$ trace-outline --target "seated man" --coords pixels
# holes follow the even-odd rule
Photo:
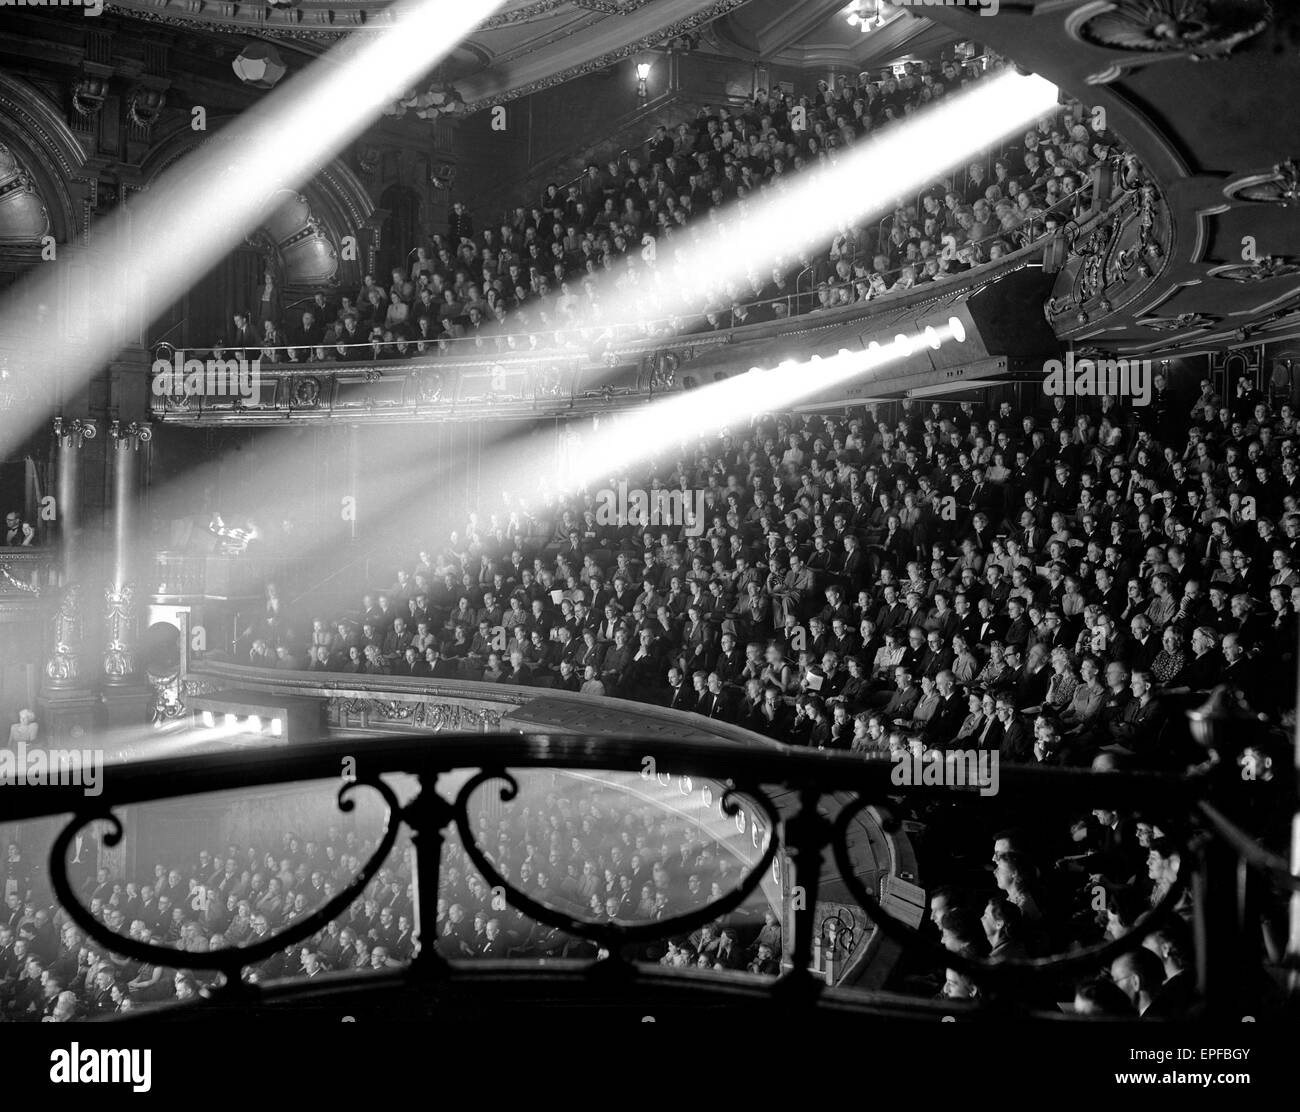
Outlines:
[[[1102,751],[1129,759],[1139,765],[1150,767],[1162,764],[1162,755],[1158,749],[1160,738],[1166,719],[1166,712],[1154,691],[1154,679],[1148,671],[1135,670],[1130,677],[1130,687],[1133,698],[1128,702],[1118,720],[1107,724],[1112,743],[1102,747]]]
[[[35,530],[30,524],[23,521],[19,513],[12,511],[6,514],[4,532],[0,542],[4,547],[29,547],[33,545],[35,540]]]

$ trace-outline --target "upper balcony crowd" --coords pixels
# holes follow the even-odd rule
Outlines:
[[[797,98],[762,89],[745,110],[701,108],[694,121],[659,127],[643,148],[611,154],[603,167],[592,162],[574,183],[547,186],[542,197],[497,221],[478,219],[461,200],[454,201],[446,232],[414,245],[387,277],[367,274],[356,293],[285,306],[273,274],[213,349],[292,364],[349,359],[402,359],[448,352],[467,354],[556,349],[589,351],[603,342],[679,335],[729,328],[853,304],[956,276],[1057,230],[1090,208],[1094,167],[1120,153],[1114,135],[1092,132],[1078,103],[1063,107],[996,150],[980,154],[913,197],[900,198],[892,214],[843,227],[829,242],[810,242],[797,258],[783,258],[740,282],[718,282],[696,308],[686,309],[666,295],[698,277],[699,268],[679,259],[710,227],[743,230],[751,206],[783,190],[800,174],[830,167],[853,146],[928,110],[999,68],[908,63],[902,75],[873,81],[868,74]],[[612,320],[603,303],[632,288],[637,295],[637,320]]]

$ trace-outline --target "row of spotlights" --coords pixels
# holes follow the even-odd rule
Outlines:
[[[898,358],[906,358],[918,351],[923,344],[934,350],[939,350],[943,342],[935,326],[926,326],[923,331],[914,337],[901,332],[895,336],[892,346],[895,354]],[[967,335],[963,322],[956,316],[951,316],[947,323],[949,335],[958,343],[964,343]],[[866,352],[873,357],[878,356],[883,352],[883,346],[877,341],[873,340],[866,345]],[[789,359],[778,365],[778,369],[792,369],[798,365],[797,360]],[[844,348],[837,354],[841,357],[848,357],[854,354],[850,349]],[[821,362],[821,356],[813,355],[808,362],[815,364]],[[759,372],[763,369],[757,366],[750,368],[751,372]]]
[[[241,732],[263,734],[269,732],[270,736],[279,737],[283,735],[283,721],[279,718],[272,718],[268,725],[257,715],[248,716],[241,725],[238,715],[227,713],[222,716],[222,725],[229,730],[239,729]],[[212,711],[203,710],[200,717],[202,725],[210,730],[217,727],[216,717]]]

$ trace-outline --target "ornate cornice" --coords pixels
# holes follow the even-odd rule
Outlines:
[[[713,21],[745,4],[749,0],[719,0],[698,12],[624,46],[546,77],[494,95],[469,102],[465,108],[468,114],[516,99],[607,67],[614,63],[658,45],[666,40]]]
[[[1275,166],[1271,173],[1249,175],[1224,186],[1224,195],[1232,201],[1259,204],[1272,204],[1285,207],[1300,202],[1300,163],[1295,159],[1290,159]]]
[[[1210,0],[1096,0],[1077,9],[1066,21],[1066,31],[1084,46],[1124,52],[1129,56],[1116,58],[1110,65],[1086,78],[1089,84],[1109,84],[1125,73],[1158,61],[1185,57],[1196,61],[1227,58],[1238,46],[1262,32],[1274,18],[1269,0],[1233,0],[1232,4]]]
[[[1236,263],[1213,267],[1208,271],[1209,277],[1241,283],[1251,283],[1300,274],[1300,258],[1288,256],[1269,256],[1249,262]]]
[[[342,697],[328,699],[325,707],[329,724],[336,728],[412,728],[437,732],[445,730],[473,730],[494,731],[499,729],[504,711],[429,700]]]

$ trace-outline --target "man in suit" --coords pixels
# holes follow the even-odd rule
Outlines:
[[[940,700],[938,708],[926,723],[922,732],[928,746],[944,747],[954,739],[961,728],[967,713],[967,702],[957,689],[953,673],[947,669],[938,673],[935,681]]]
[[[1130,626],[1132,637],[1127,646],[1125,662],[1131,670],[1146,670],[1161,648],[1161,640],[1152,634],[1152,622],[1144,615],[1137,615],[1132,619]]]
[[[247,314],[243,312],[236,312],[233,316],[233,335],[228,349],[233,358],[251,360],[259,356],[263,338],[250,321]]]
[[[1166,717],[1165,709],[1154,693],[1154,679],[1148,671],[1135,669],[1130,676],[1130,687],[1133,697],[1126,706],[1118,722],[1112,722],[1109,727],[1112,744],[1103,747],[1104,751],[1134,758],[1144,766],[1151,767],[1160,763],[1162,755],[1157,750]]]
[[[840,574],[848,590],[849,597],[856,597],[865,581],[868,568],[867,557],[860,547],[857,536],[852,533],[847,533],[844,538],[845,553],[840,570]]]
[[[764,688],[763,699],[755,719],[757,724],[754,728],[765,735],[780,740],[786,740],[793,718],[791,708],[784,703],[780,690],[775,686],[769,685]]]
[[[900,665],[894,669],[895,689],[884,701],[882,712],[885,718],[890,721],[911,721],[916,707],[920,699],[921,691],[906,668]]]
[[[408,645],[404,651],[402,658],[394,664],[394,675],[429,676],[428,666],[426,662],[422,660],[417,650],[412,646]]]
[[[519,649],[513,649],[509,655],[510,670],[501,677],[499,682],[520,686],[533,686],[533,669],[524,662],[523,655]]]
[[[1052,673],[1049,666],[1050,658],[1048,651],[1042,643],[1035,643],[1028,648],[1024,665],[1017,676],[1015,690],[1016,705],[1022,707],[1041,706],[1045,698]]]
[[[696,708],[697,713],[709,718],[717,719],[726,722],[732,721],[732,703],[723,686],[722,679],[716,670],[708,674],[706,692],[702,695]]]
[[[998,695],[995,704],[995,712],[1001,727],[999,742],[999,751],[1002,759],[1013,762],[1028,762],[1032,756],[1032,736],[1017,712],[1014,697],[1008,694]]]
[[[454,250],[459,245],[462,239],[472,239],[474,234],[472,218],[462,201],[457,200],[453,204],[452,211],[449,215],[448,226],[448,239]]]
[[[1217,675],[1216,682],[1240,691],[1250,706],[1257,707],[1261,704],[1261,685],[1259,681],[1259,668],[1247,658],[1241,635],[1235,632],[1225,633],[1222,639],[1221,650],[1224,662]]]
[[[994,601],[984,596],[978,601],[979,620],[973,640],[981,645],[986,646],[995,641],[1004,641],[1011,621],[1010,616],[996,612]]]
[[[23,522],[21,516],[16,512],[6,513],[3,537],[0,541],[5,547],[29,547],[34,544],[35,536],[35,530],[30,524]]]
[[[670,693],[668,707],[675,710],[690,711],[696,709],[697,695],[692,685],[687,682],[681,670],[676,667],[669,668],[668,678]]]
[[[736,645],[735,638],[730,632],[722,634],[720,642],[721,648],[714,665],[714,669],[721,678],[724,686],[739,686],[742,682],[742,674],[745,664],[745,659]]]
[[[417,674],[426,675],[432,678],[450,678],[456,676],[456,669],[453,662],[442,656],[436,645],[431,645],[425,650],[424,663],[427,672],[423,669]]]
[[[1010,616],[1010,621],[1003,638],[1008,645],[1014,645],[1023,650],[1028,642],[1033,629],[1025,613],[1025,604],[1022,596],[1015,596],[1008,599],[1008,609]]]

